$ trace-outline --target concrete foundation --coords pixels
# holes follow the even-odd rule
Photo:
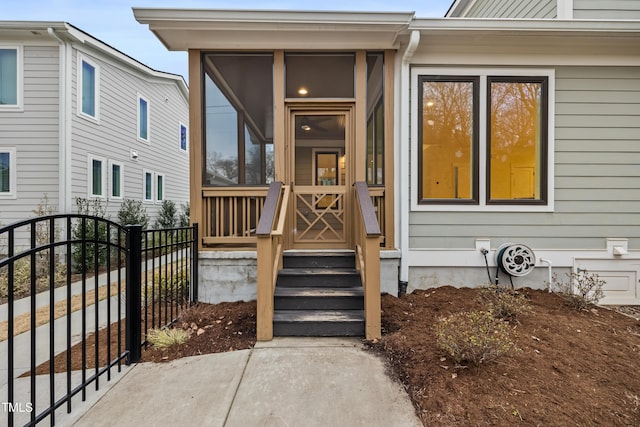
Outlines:
[[[485,267],[410,267],[409,272],[409,278],[407,292],[409,293],[417,289],[428,289],[443,286],[466,287],[477,287],[489,284],[489,276]],[[526,287],[534,289],[546,289],[548,280],[548,269],[545,267],[537,267],[529,274],[522,277],[513,277],[512,280],[515,288],[522,288]],[[511,282],[508,275],[500,271],[499,278],[499,283],[510,286]],[[570,274],[571,268],[554,268],[553,272],[563,279],[566,272]],[[489,272],[491,277],[491,281],[495,283],[496,267],[490,267]]]
[[[256,300],[257,273],[257,255],[255,251],[200,251],[199,256],[199,302],[212,303]],[[398,296],[398,271],[400,260],[400,251],[381,251],[380,257],[381,267],[381,292]]]
[[[256,299],[257,272],[257,257],[255,251],[200,251],[199,256],[199,284],[198,293],[200,302],[216,304],[220,302],[251,301]]]

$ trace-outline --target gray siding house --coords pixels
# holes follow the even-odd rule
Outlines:
[[[257,121],[266,117],[275,137],[265,139],[275,152],[275,180],[293,184],[299,178],[293,171],[318,168],[319,158],[305,162],[288,152],[305,153],[304,148],[329,146],[329,140],[320,133],[312,142],[304,132],[313,132],[315,120],[295,121],[300,116],[313,117],[332,107],[339,118],[344,108],[353,109],[356,119],[339,122],[347,131],[344,165],[330,167],[331,171],[346,169],[347,187],[354,181],[367,181],[381,227],[381,290],[394,293],[406,282],[408,290],[446,285],[476,286],[497,280],[519,286],[546,287],[551,273],[563,274],[591,270],[607,281],[605,304],[640,304],[640,25],[638,1],[540,0],[456,0],[444,18],[418,18],[413,13],[133,9],[138,21],[148,26],[170,50],[189,50],[191,87],[219,87],[242,101],[243,89],[224,76],[225,59],[232,56],[238,75],[251,69],[253,51],[264,52],[263,60],[273,72],[263,86],[273,89],[272,101],[260,110],[243,109],[244,114]],[[246,249],[252,238],[221,235],[214,224],[204,228],[201,244],[201,273],[212,268],[220,279],[211,284],[202,276],[201,283],[215,290],[215,300],[253,298],[255,285],[250,281],[239,296],[232,274],[242,268],[242,283],[255,276],[256,250],[230,252],[229,245]],[[229,194],[241,196],[249,190],[239,185],[204,182],[202,173],[193,173],[192,180],[202,190],[192,191],[192,220],[217,221],[207,210],[211,200]],[[203,107],[209,100],[193,90],[190,111],[203,125],[192,129],[192,165],[201,165],[208,150],[216,149],[216,134]],[[324,241],[295,246],[303,218],[319,217],[317,206],[302,209],[294,204],[284,224],[284,250],[315,248],[357,250],[347,236],[341,246]],[[305,80],[292,79],[300,50],[317,61],[323,72],[304,74]],[[323,84],[325,75],[353,86],[354,69],[357,88],[337,98]],[[384,63],[383,95],[372,97],[376,64]],[[327,195],[320,180],[309,188],[292,187],[292,200],[301,190]],[[344,209],[344,225],[358,214]],[[327,59],[338,52],[353,57]],[[336,64],[348,64],[341,75]],[[308,95],[310,86],[315,87],[317,95]]]
[[[45,197],[61,213],[76,213],[76,198],[99,199],[114,220],[124,198],[142,200],[153,223],[163,200],[172,200],[179,206],[189,201],[188,130],[188,89],[182,76],[155,71],[68,23],[60,22],[18,22],[0,21],[0,223],[7,224],[35,216],[33,212]]]

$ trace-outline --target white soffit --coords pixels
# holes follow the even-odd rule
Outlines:
[[[587,65],[599,60],[604,64],[615,65],[638,65],[640,58],[637,53],[640,49],[640,21],[550,20],[534,20],[445,18],[447,19],[416,19],[408,28],[422,32],[421,42],[413,61],[425,64],[435,63],[456,64],[467,63],[480,64],[489,61],[495,65],[550,65]]]
[[[397,48],[397,36],[405,31],[414,18],[414,13],[380,12],[269,11],[249,10],[172,9],[133,8],[136,20],[142,24],[147,24],[151,30],[169,50],[208,49],[335,49],[348,48],[376,49]]]

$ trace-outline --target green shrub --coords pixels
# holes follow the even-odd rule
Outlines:
[[[531,312],[531,308],[525,296],[519,292],[492,284],[484,287],[480,289],[480,297],[488,309],[495,317],[508,321],[514,320],[524,314]]]
[[[98,260],[98,267],[105,266],[108,254],[106,243],[90,243],[90,241],[107,242],[107,224],[103,221],[89,220],[83,221],[79,219],[72,229],[73,240],[85,240],[85,250],[83,258],[83,244],[73,244],[73,264],[75,271],[81,272],[91,271],[95,270],[95,256]],[[104,219],[108,219],[105,208],[99,199],[92,199],[76,198],[76,202],[78,214],[95,216]]]
[[[435,325],[436,339],[436,346],[447,354],[457,363],[466,363],[476,365],[490,362],[517,349],[511,335],[512,331],[507,323],[494,317],[492,313],[487,311],[474,311],[457,313],[442,319]]]
[[[167,348],[175,344],[183,344],[189,337],[188,333],[182,329],[178,328],[171,328],[155,329],[156,328],[148,330],[147,334],[146,341],[155,347],[160,349]]]
[[[186,204],[182,204],[181,207],[181,211],[179,215],[178,222],[178,226],[181,227],[186,227],[190,226],[190,205],[188,201]]]
[[[163,200],[162,202],[161,209],[157,218],[155,228],[160,229],[175,228],[177,223],[177,211],[175,202],[168,200]]]
[[[189,269],[179,269],[168,275],[164,275],[163,272],[154,275],[152,280],[148,280],[146,292],[147,304],[154,302],[167,302],[181,304],[185,303],[189,301],[189,288],[190,282]]]
[[[31,262],[29,256],[18,260],[14,263],[13,280],[13,290],[15,298],[20,298],[29,295],[31,291]],[[47,289],[50,287],[50,280],[48,266],[46,269],[36,266],[36,280],[35,278],[36,291]],[[8,273],[8,266],[4,266],[0,271],[0,298],[4,298],[8,297],[9,288]],[[61,263],[55,264],[54,277],[54,284],[63,283],[66,277],[66,266]],[[36,257],[37,266],[40,262]],[[38,273],[39,270],[43,273]]]
[[[566,301],[568,305],[578,310],[583,310],[598,303],[604,296],[603,287],[607,282],[601,279],[597,273],[590,273],[586,270],[583,270],[578,273],[567,274],[568,281],[560,281],[556,274],[553,275],[551,285],[562,297]]]
[[[141,200],[124,199],[118,212],[118,221],[122,226],[129,225],[141,225],[143,230],[148,228],[149,221],[149,217]]]
[[[13,281],[13,291],[16,299],[31,294],[31,257],[24,257],[14,262]],[[51,283],[49,275],[51,258],[49,248],[35,253],[35,288],[37,292],[49,288]],[[34,222],[36,246],[49,244],[51,239],[50,227],[52,223],[48,220]],[[49,204],[48,194],[44,194],[36,208],[32,211],[36,218],[57,214],[57,206]],[[54,285],[64,282],[66,275],[66,265],[59,262],[59,254],[55,253],[54,262]],[[4,298],[8,297],[9,288],[8,275],[8,265],[0,269],[0,297]],[[60,231],[58,224],[54,223],[53,237],[55,242],[59,241]],[[6,248],[0,247],[0,254],[6,254]],[[6,238],[0,243],[6,247]]]

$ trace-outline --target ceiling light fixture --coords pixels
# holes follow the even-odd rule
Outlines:
[[[311,127],[307,124],[303,124],[301,127],[302,130],[307,131],[307,132],[311,130]]]
[[[308,90],[304,87],[302,87],[298,90],[298,94],[304,96],[308,94]]]

